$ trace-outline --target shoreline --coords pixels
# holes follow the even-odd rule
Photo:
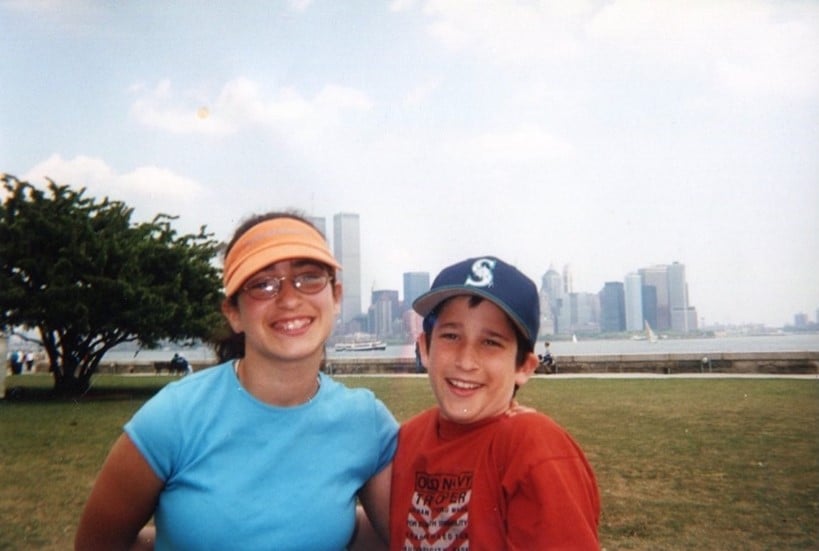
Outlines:
[[[542,366],[537,373],[557,376],[561,375],[616,374],[677,375],[681,374],[722,375],[819,375],[819,351],[800,352],[757,352],[701,354],[683,353],[637,354],[608,354],[573,356],[555,355],[555,367],[547,373]],[[338,358],[327,358],[322,365],[322,370],[330,374],[411,374],[417,372],[414,358],[387,358],[375,357]],[[158,366],[165,366],[166,361],[133,360],[101,363],[97,372],[102,374],[145,373],[155,373]],[[215,361],[205,360],[194,360],[189,362],[195,371],[216,365]]]

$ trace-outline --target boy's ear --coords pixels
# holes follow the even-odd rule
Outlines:
[[[536,355],[532,352],[527,355],[523,364],[516,369],[515,380],[516,385],[521,386],[526,383],[538,367],[539,361]]]
[[[418,335],[416,340],[419,350],[419,355],[421,360],[421,364],[428,369],[429,364],[428,362],[429,352],[427,346],[427,340],[424,331]]]

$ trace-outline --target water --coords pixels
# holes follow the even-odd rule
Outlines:
[[[550,349],[553,356],[613,355],[632,354],[700,354],[731,353],[792,352],[819,351],[819,334],[784,334],[786,335],[721,337],[689,339],[661,339],[656,342],[626,340],[585,340],[580,336],[578,342],[564,341],[552,341]],[[135,361],[169,361],[174,352],[178,352],[192,362],[215,362],[215,356],[207,347],[187,348],[177,348],[169,347],[162,350],[142,350],[135,354],[135,350],[114,350],[105,355],[104,361],[128,362]],[[327,352],[328,359],[361,358],[414,358],[414,345],[390,345],[384,350],[357,352],[336,352],[333,347],[328,347]],[[536,353],[543,353],[543,339],[537,343]]]
[[[819,351],[819,334],[785,334],[783,335],[757,336],[740,336],[686,339],[661,339],[655,342],[628,340],[582,340],[582,336],[578,342],[564,341],[551,342],[550,349],[554,356],[567,355],[580,356],[584,355],[659,354],[701,354],[734,353],[790,352]],[[543,340],[536,347],[536,353],[543,353]]]

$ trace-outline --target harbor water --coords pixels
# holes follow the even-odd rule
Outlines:
[[[553,356],[578,356],[640,354],[692,354],[794,352],[819,352],[819,334],[783,334],[759,336],[739,336],[681,339],[660,339],[656,341],[620,339],[584,339],[580,336],[578,341],[551,341],[550,350]],[[171,346],[158,350],[112,350],[104,357],[104,362],[157,361],[168,361],[176,351],[191,361],[198,363],[216,361],[213,353],[208,347],[176,348]],[[383,350],[353,351],[336,351],[332,345],[327,348],[328,359],[363,358],[414,358],[415,345],[389,345]],[[535,350],[538,354],[543,352],[543,340],[539,340]]]

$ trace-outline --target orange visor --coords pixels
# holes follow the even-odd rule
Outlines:
[[[294,218],[277,218],[256,224],[238,239],[225,259],[223,278],[226,296],[231,297],[251,275],[271,264],[288,259],[306,259],[315,260],[340,270],[341,266],[335,259],[320,232],[308,224]]]

